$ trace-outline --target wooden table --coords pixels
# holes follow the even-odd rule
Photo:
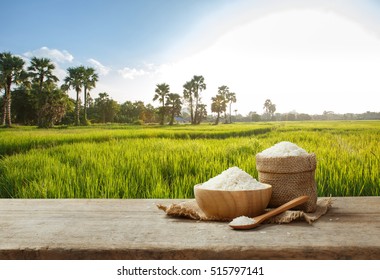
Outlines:
[[[333,206],[327,214],[311,225],[304,222],[277,225],[267,224],[250,231],[235,231],[230,229],[226,223],[216,222],[204,222],[169,217],[162,211],[157,209],[156,204],[168,204],[184,200],[166,200],[162,199],[152,200],[111,200],[97,199],[87,200],[46,200],[0,199],[0,259],[375,259],[380,260],[380,197],[333,197]]]

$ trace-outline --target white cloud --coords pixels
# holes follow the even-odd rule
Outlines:
[[[74,62],[74,57],[68,51],[64,50],[50,49],[47,47],[42,47],[39,49],[34,50],[26,52],[21,56],[25,59],[24,60],[28,62],[32,57],[43,58],[47,58],[51,60],[51,61],[54,65],[55,66],[54,73],[59,79],[62,82],[64,78],[65,78],[67,74],[65,68],[66,68],[65,64],[70,64]]]
[[[145,70],[141,69],[131,68],[127,67],[123,67],[125,68],[118,70],[118,72],[124,79],[128,79],[133,80],[137,77],[142,76],[149,74],[149,72]]]
[[[47,47],[42,47],[39,49],[35,50],[24,53],[25,57],[30,58],[34,56],[43,58],[42,57],[51,59],[53,62],[62,63],[69,62],[73,62],[74,58],[68,51],[64,50],[61,51],[56,49],[50,49]]]
[[[91,58],[87,60],[91,65],[95,67],[95,68],[99,73],[99,74],[104,76],[108,74],[111,70],[111,68],[106,66],[105,66],[98,61],[92,58]]]

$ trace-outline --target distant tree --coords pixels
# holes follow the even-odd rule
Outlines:
[[[310,120],[312,119],[310,115],[308,114],[302,113],[297,116],[297,120],[302,120],[302,121],[306,120]]]
[[[133,122],[138,120],[138,115],[136,115],[135,111],[135,107],[133,103],[131,101],[127,101],[120,105],[120,109],[118,117],[118,121],[120,122],[133,123]]]
[[[83,121],[86,126],[88,124],[87,115],[88,99],[89,95],[89,91],[95,87],[99,77],[94,68],[88,67],[87,67],[83,69],[83,84],[84,102]]]
[[[68,75],[64,80],[64,84],[62,88],[62,89],[67,90],[72,87],[76,92],[76,98],[75,125],[80,125],[80,109],[81,105],[80,96],[80,92],[82,91],[82,87],[84,78],[84,73],[85,69],[82,65],[78,67],[71,67],[67,69]]]
[[[273,102],[269,99],[267,99],[264,104],[263,108],[265,109],[265,113],[268,117],[268,120],[272,119],[273,116],[276,110],[276,105],[272,103]]]
[[[222,95],[218,94],[214,97],[212,97],[211,111],[217,114],[217,117],[215,123],[216,125],[219,124],[220,115],[226,110],[226,104],[225,99]]]
[[[192,79],[186,82],[183,86],[184,90],[183,91],[183,99],[187,102],[189,106],[190,120],[192,124],[200,124],[203,114],[202,110],[206,109],[201,102],[201,92],[206,89],[206,85],[203,76],[199,75],[200,76],[194,75]]]
[[[37,122],[36,98],[32,91],[26,88],[23,84],[12,91],[12,114],[14,122],[26,125],[35,125]]]
[[[46,117],[42,121],[39,116],[46,116],[47,104],[49,98],[51,99],[52,96],[57,96],[51,94],[51,90],[56,90],[56,83],[60,80],[52,73],[55,67],[51,60],[47,58],[41,58],[33,57],[31,60],[31,65],[27,68],[29,77],[31,77],[32,87],[31,95],[34,100],[32,107],[36,110],[37,119],[37,123],[39,127],[48,127],[51,125],[46,125]],[[54,106],[51,102],[48,106]]]
[[[284,121],[295,121],[296,119],[296,114],[289,112],[291,113],[282,114],[281,116],[281,120]]]
[[[137,118],[137,121],[146,122],[146,112],[147,110],[143,101],[137,101],[133,103],[134,109],[135,114]]]
[[[12,125],[11,108],[11,88],[12,84],[20,84],[24,80],[26,80],[27,76],[26,72],[24,71],[23,67],[25,63],[20,57],[15,56],[8,52],[0,53],[0,77],[2,81],[0,83],[3,88],[4,86],[5,92],[3,102],[3,125],[9,127]]]
[[[181,114],[182,104],[181,99],[179,94],[174,93],[170,93],[167,97],[166,104],[167,109],[170,116],[170,120],[169,124],[172,125],[173,125],[174,121],[174,118],[180,115]]]
[[[259,114],[256,113],[258,112],[249,112],[249,115],[248,113],[250,120],[250,121],[257,122],[259,122],[261,119]]]
[[[199,106],[201,105],[201,92],[206,89],[206,85],[204,79],[204,77],[200,75],[201,76],[194,75],[193,79],[191,80],[192,86],[192,90],[195,101],[195,110],[194,115],[193,124],[198,124],[202,121],[199,118],[203,115],[201,111],[203,106]]]
[[[334,117],[335,113],[332,111],[323,111],[323,119],[327,120],[331,120],[335,118]]]
[[[193,93],[192,88],[193,90],[192,81],[187,81],[183,86],[183,96],[184,100],[188,103],[189,107],[190,115],[190,121],[193,125],[194,121],[194,102]]]
[[[229,87],[225,85],[221,85],[223,86],[218,87],[218,95],[222,98],[224,103],[225,103],[225,109],[220,113],[224,113],[224,122],[227,123],[227,105],[228,101],[227,96],[229,95],[230,91],[229,92]]]
[[[218,94],[225,104],[226,105],[224,110],[220,113],[224,113],[224,122],[227,123],[227,106],[228,100],[227,102],[227,97],[230,92],[229,89],[229,87],[225,85],[221,85],[223,86],[218,87]]]
[[[147,122],[152,121],[153,117],[151,114],[153,114],[148,110],[150,110],[148,107],[149,103],[146,107],[143,101],[135,101],[137,102],[126,101],[126,102],[120,105],[120,110],[118,116],[118,121],[120,122],[135,123],[143,123]]]
[[[157,110],[153,105],[149,104],[148,103],[145,107],[144,122],[149,123],[156,123],[158,118],[157,117]]]
[[[207,118],[207,108],[206,110],[207,105],[200,103],[198,103],[198,108],[196,116],[196,119],[197,123],[195,124],[199,124],[203,121],[202,120]]]
[[[42,106],[38,112],[38,118],[39,122],[38,126],[48,128],[53,127],[56,123],[60,122],[65,115],[71,105],[69,97],[64,91],[58,88],[54,85],[52,85],[53,89],[46,91],[45,96],[46,94],[46,102]]]
[[[0,103],[2,110],[2,116],[1,114],[3,121],[3,125],[5,121],[4,117],[5,115],[5,107],[6,109],[5,102],[5,79],[3,78],[3,74],[1,70],[0,71],[0,93],[4,88],[4,93],[3,98],[1,95],[0,98],[1,102]]]
[[[161,117],[160,124],[162,125],[164,124],[166,112],[165,107],[166,100],[165,99],[169,93],[170,92],[170,88],[168,84],[164,83],[156,85],[155,94],[153,101],[155,101],[158,99],[162,106],[161,105],[160,111]]]
[[[32,78],[32,83],[37,85],[38,90],[38,94],[42,95],[42,91],[45,85],[53,84],[59,81],[58,77],[56,77],[53,73],[54,68],[55,70],[55,66],[50,59],[46,58],[41,58],[33,57],[31,60],[31,65],[27,68],[29,76]]]
[[[104,123],[109,122],[113,122],[116,116],[119,112],[120,110],[120,106],[117,102],[110,98],[108,94],[105,92],[101,93],[99,93],[99,97],[95,98],[94,105],[94,110],[96,111],[97,115],[98,116],[96,120],[99,122]]]
[[[232,123],[232,120],[231,115],[232,117],[231,109],[232,103],[236,103],[237,99],[236,101],[236,94],[232,92],[228,92],[226,95],[226,101],[229,105],[229,115],[230,119],[229,122]]]

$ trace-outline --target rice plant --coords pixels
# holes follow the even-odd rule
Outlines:
[[[213,126],[209,125],[193,126],[156,127],[108,126],[46,130],[26,128],[19,128],[12,130],[0,130],[0,197],[30,198],[193,198],[193,185],[206,181],[231,166],[238,166],[256,178],[255,154],[281,141],[291,141],[317,156],[316,178],[319,196],[347,196],[380,195],[380,150],[379,146],[380,134],[380,122],[357,122],[301,122],[238,124]]]

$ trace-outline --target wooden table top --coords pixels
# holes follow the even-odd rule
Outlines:
[[[157,208],[157,204],[169,204],[185,200],[155,199],[50,199],[45,200],[35,199],[0,199],[0,259],[176,259],[355,259],[380,259],[380,197],[334,197],[332,207],[328,213],[312,224],[300,221],[287,224],[266,224],[250,231],[237,231],[230,229],[227,223],[219,222],[207,222],[168,217],[165,213]]]

